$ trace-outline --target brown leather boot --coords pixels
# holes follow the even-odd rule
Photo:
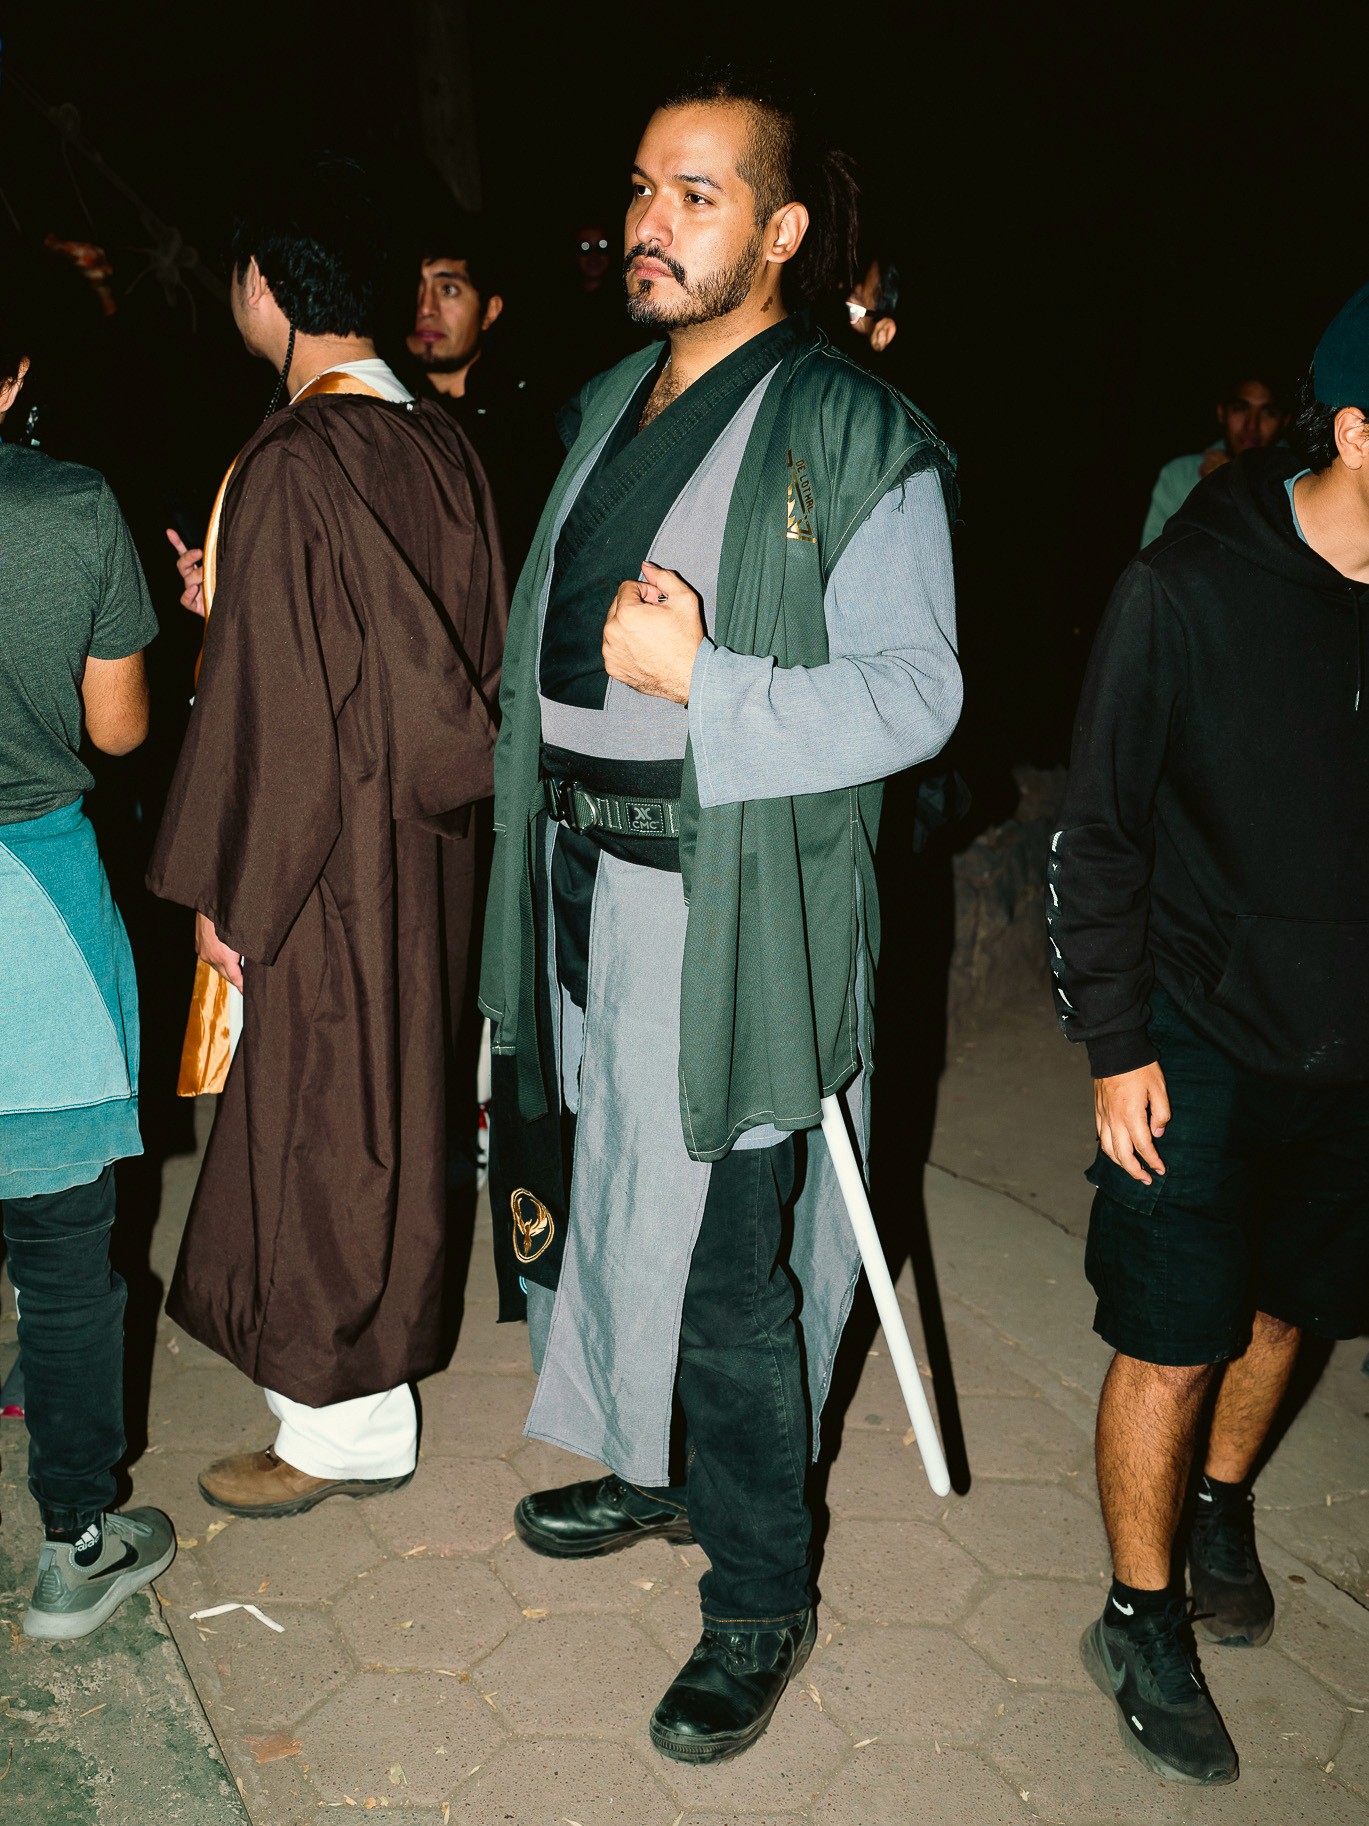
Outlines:
[[[344,1494],[359,1498],[395,1491],[410,1482],[413,1474],[381,1479],[327,1479],[309,1475],[281,1460],[270,1446],[261,1452],[238,1454],[215,1462],[199,1475],[198,1485],[206,1502],[239,1516],[254,1518],[284,1517],[303,1513],[330,1497]]]

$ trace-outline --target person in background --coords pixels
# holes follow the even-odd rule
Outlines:
[[[626,355],[643,340],[622,311],[613,238],[599,220],[577,225],[567,238],[570,258],[548,300],[548,315],[540,352],[546,368],[548,392],[554,406],[565,409],[588,380]]]
[[[95,781],[80,754],[83,739],[110,756],[128,754],[147,737],[149,710],[143,652],[158,628],[127,526],[102,475],[5,440],[0,446],[0,518],[5,533],[0,576],[0,1215],[17,1302],[30,1449],[28,1478],[45,1530],[36,1583],[22,1622],[25,1636],[65,1641],[92,1633],[131,1593],[166,1569],[177,1550],[172,1523],[157,1509],[114,1512],[115,1468],[123,1455],[123,1325],[126,1290],[108,1257],[116,1210],[114,1162],[143,1153],[138,1123],[138,996],[129,940],[113,900],[82,800]],[[0,321],[0,424],[14,414],[29,366],[19,335]]]
[[[1098,1299],[1094,1328],[1115,1353],[1101,1392],[1096,1441],[1099,1490],[1115,1572],[1103,1613],[1082,1639],[1084,1664],[1115,1710],[1124,1743],[1161,1778],[1205,1785],[1235,1780],[1239,1760],[1198,1665],[1178,1560],[1186,1543],[1194,1622],[1209,1642],[1249,1651],[1275,1628],[1275,1602],[1257,1553],[1252,1482],[1306,1333],[1347,1340],[1362,1330],[1369,1277],[1369,713],[1365,700],[1365,621],[1369,595],[1369,286],[1332,321],[1316,350],[1309,401],[1296,426],[1305,454],[1270,448],[1219,468],[1120,577],[1097,638],[1081,700],[1068,782],[1048,866],[1048,924],[1057,1009],[1065,1034],[1088,1048],[1099,1142],[1085,1268]],[[1184,1544],[1179,1522],[1191,1493],[1195,1520]]]
[[[851,333],[860,340],[865,352],[872,356],[884,355],[890,348],[897,333],[897,315],[900,293],[899,267],[886,252],[876,251],[864,265],[859,282],[851,287],[846,300],[846,310]]]
[[[422,238],[414,319],[405,343],[420,394],[430,391],[472,441],[486,473],[497,515],[509,579],[516,580],[561,455],[550,409],[501,330],[506,291],[487,230],[475,219],[454,211],[426,225]]]
[[[1240,378],[1224,390],[1215,411],[1220,437],[1203,451],[1173,459],[1162,467],[1153,489],[1141,536],[1141,548],[1148,546],[1160,533],[1200,480],[1246,451],[1268,448],[1281,439],[1289,416],[1279,387],[1268,378]]]
[[[597,224],[592,223],[578,227],[575,237],[575,263],[580,276],[580,289],[587,294],[599,291],[613,269],[612,243],[606,230]]]

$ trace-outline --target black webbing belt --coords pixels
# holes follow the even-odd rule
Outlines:
[[[677,840],[680,832],[680,801],[676,798],[646,797],[591,791],[576,780],[547,776],[542,780],[549,817],[581,835],[597,828],[625,838]]]

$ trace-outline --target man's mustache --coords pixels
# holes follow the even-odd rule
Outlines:
[[[657,249],[640,243],[629,250],[623,262],[623,275],[627,276],[634,260],[638,258],[647,258],[661,265],[683,286],[687,281],[684,267]]]

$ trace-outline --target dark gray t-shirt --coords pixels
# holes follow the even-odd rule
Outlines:
[[[82,736],[81,682],[87,658],[122,659],[148,646],[158,626],[131,537],[109,486],[98,472],[12,445],[0,445],[0,825],[33,819],[72,802],[91,787],[94,779],[77,754]]]

